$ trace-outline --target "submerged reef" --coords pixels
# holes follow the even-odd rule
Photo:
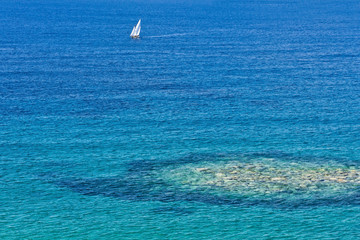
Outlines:
[[[98,195],[106,197],[112,197],[132,201],[160,201],[165,202],[188,201],[220,205],[225,204],[251,206],[258,205],[285,208],[293,208],[326,205],[337,205],[360,204],[360,166],[358,162],[352,163],[347,161],[313,158],[303,158],[286,155],[254,154],[250,155],[232,154],[194,154],[182,158],[165,161],[140,161],[134,162],[129,166],[125,175],[108,178],[101,177],[97,178],[86,178],[76,177],[54,180],[59,187],[64,187],[80,194],[91,196]]]

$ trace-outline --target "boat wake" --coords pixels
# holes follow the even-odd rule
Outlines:
[[[189,33],[178,33],[174,34],[168,34],[164,35],[152,36],[148,36],[145,38],[158,38],[171,37],[175,37],[180,36],[189,35]]]

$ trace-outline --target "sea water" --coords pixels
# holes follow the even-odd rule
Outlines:
[[[0,1],[0,239],[332,239],[360,239],[360,186],[358,181],[360,168],[360,5],[356,0],[334,1],[123,1],[100,0],[96,1]],[[133,40],[128,36],[140,17],[142,21],[141,39]]]

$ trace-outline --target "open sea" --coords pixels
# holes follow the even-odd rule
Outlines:
[[[247,1],[165,0],[138,1],[108,0],[0,0],[0,239],[231,239],[360,239],[360,2],[356,0],[251,0]],[[142,22],[141,39],[130,39],[130,31],[141,17]]]

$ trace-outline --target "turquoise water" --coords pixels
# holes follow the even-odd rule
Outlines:
[[[357,180],[360,167],[360,37],[360,7],[358,1],[250,1],[243,3],[232,1],[170,1],[132,2],[99,0],[95,1],[21,1],[0,3],[0,211],[0,239],[279,239],[360,239],[360,186]],[[235,177],[259,176],[252,186],[229,182],[223,176],[229,167],[240,166],[248,170]],[[140,40],[129,39],[132,27],[140,17],[143,24]],[[322,168],[329,175],[300,187],[304,176],[319,177]],[[216,178],[202,173],[201,168],[210,168]],[[274,173],[269,180],[262,180],[265,175]],[[256,165],[254,175],[248,173]]]

